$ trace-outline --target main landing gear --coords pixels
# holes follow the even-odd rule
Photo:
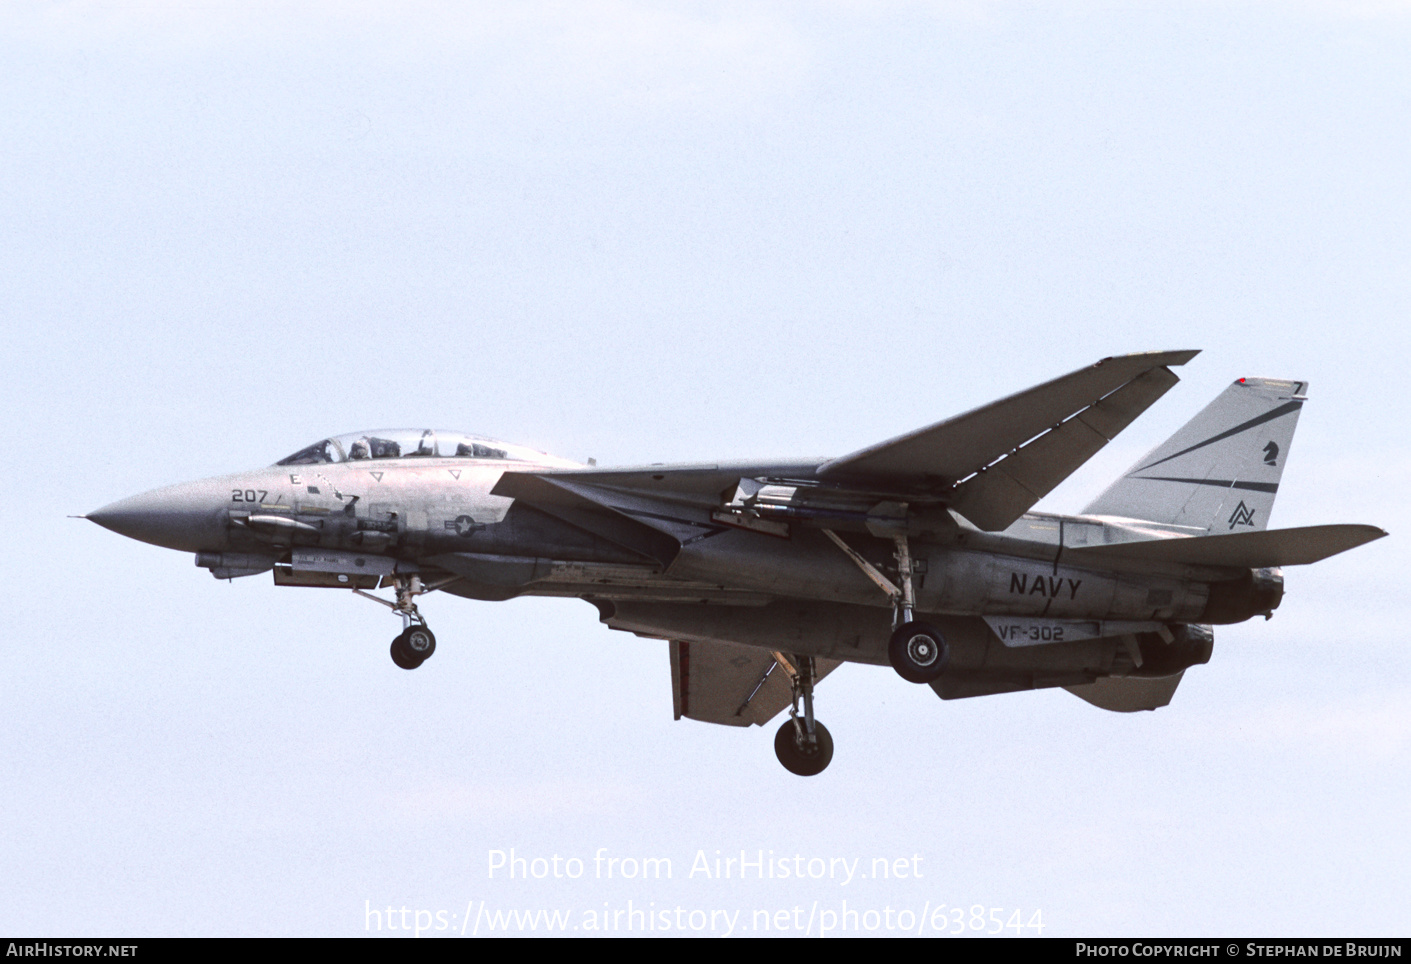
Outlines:
[[[931,683],[942,675],[948,663],[949,651],[943,635],[934,626],[914,620],[913,564],[907,536],[903,533],[894,535],[900,587],[894,584],[831,530],[823,529],[824,533],[868,575],[891,599],[893,607],[893,633],[889,642],[888,653],[890,663],[902,678],[914,683]]]
[[[778,731],[774,742],[776,755],[783,766],[796,775],[811,776],[822,772],[832,759],[834,747],[830,733],[813,715],[813,687],[817,679],[814,658],[810,656],[794,656],[793,661],[776,652],[775,656],[781,667],[790,673],[793,699],[789,720],[785,721]],[[798,709],[801,698],[803,703],[802,717]]]
[[[893,583],[832,530],[821,529],[890,599],[893,607],[893,630],[888,649],[889,661],[898,674],[910,682],[929,683],[939,678],[946,669],[949,653],[945,638],[934,626],[914,620],[913,565],[907,535],[902,531],[894,535],[900,587]],[[831,734],[814,716],[813,691],[818,677],[814,657],[774,652],[774,659],[791,678],[792,702],[789,717],[777,731],[774,743],[777,758],[788,771],[801,776],[811,776],[822,772],[832,760],[834,746]]]
[[[396,602],[390,602],[359,589],[353,590],[358,594],[387,606],[402,618],[404,629],[391,643],[390,653],[393,663],[402,669],[411,670],[417,668],[434,654],[436,646],[435,637],[419,612],[414,600],[416,596],[433,590],[439,586],[426,587],[418,575],[394,576],[394,586],[396,593]]]
[[[915,683],[929,683],[938,678],[944,670],[947,662],[948,652],[944,639],[938,630],[926,623],[907,620],[897,627],[891,637],[888,650],[889,661],[898,674],[908,681]]]

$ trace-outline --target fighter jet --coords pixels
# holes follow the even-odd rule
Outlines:
[[[396,667],[416,670],[437,650],[416,599],[434,591],[485,601],[529,595],[583,598],[609,627],[668,642],[675,717],[733,726],[763,725],[788,709],[774,741],[779,762],[796,775],[817,775],[833,758],[833,737],[815,715],[815,685],[843,662],[890,666],[905,682],[928,685],[944,700],[1059,686],[1103,710],[1127,712],[1167,706],[1187,669],[1211,659],[1214,625],[1271,616],[1284,594],[1282,567],[1312,563],[1387,534],[1369,524],[1266,528],[1308,385],[1295,379],[1239,378],[1175,434],[1137,462],[1075,517],[1031,511],[1034,505],[1179,381],[1173,371],[1197,351],[1119,355],[920,430],[835,458],[604,468],[461,432],[424,429],[356,432],[322,439],[265,468],[162,488],[110,504],[85,517],[130,538],[189,553],[218,580],[272,572],[275,585],[349,590],[388,606],[404,626],[389,648]]]

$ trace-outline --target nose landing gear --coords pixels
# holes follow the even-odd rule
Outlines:
[[[432,591],[445,583],[429,587],[425,586],[418,575],[393,577],[396,596],[396,602],[390,602],[359,589],[353,591],[358,594],[387,606],[403,619],[404,630],[391,643],[390,654],[394,664],[403,669],[414,670],[434,654],[436,646],[435,637],[419,612],[414,600],[416,596]]]
[[[409,670],[417,668],[435,652],[435,637],[425,624],[411,626],[393,640],[390,651],[392,660],[398,667]]]

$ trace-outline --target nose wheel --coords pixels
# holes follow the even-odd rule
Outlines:
[[[393,662],[400,668],[409,670],[417,668],[434,653],[436,645],[434,635],[425,625],[413,625],[393,640],[390,651]]]
[[[403,619],[404,630],[391,642],[390,655],[395,665],[406,670],[416,669],[434,654],[436,647],[435,637],[420,614],[414,600],[415,596],[431,591],[440,586],[425,587],[417,575],[395,578],[396,602],[391,602],[358,589],[353,590],[358,594],[387,606]]]

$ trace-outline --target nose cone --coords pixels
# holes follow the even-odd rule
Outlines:
[[[226,538],[226,521],[222,496],[224,491],[204,482],[192,482],[155,490],[115,502],[87,514],[86,518],[110,530],[133,539],[172,549],[194,552],[222,549]]]

